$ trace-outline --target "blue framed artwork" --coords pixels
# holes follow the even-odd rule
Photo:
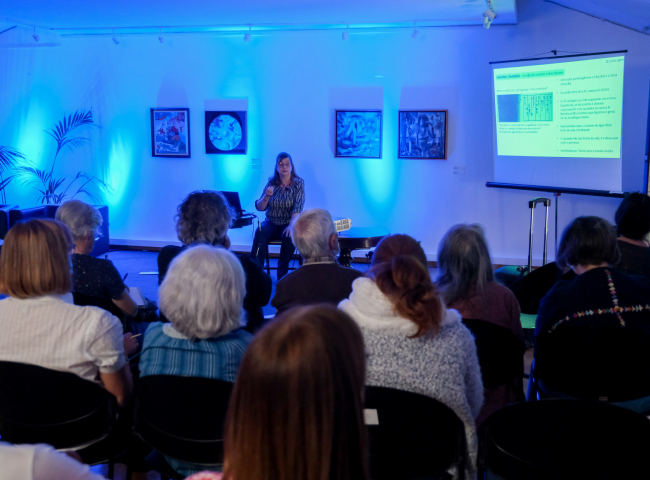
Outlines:
[[[157,157],[183,157],[188,158],[191,156],[190,143],[189,108],[150,108],[151,128],[152,156]]]
[[[382,152],[382,110],[336,110],[335,119],[336,123],[335,128],[336,134],[335,157],[381,158]]]
[[[445,160],[447,156],[447,132],[448,110],[438,110],[434,111],[399,111],[399,133],[398,158],[423,159],[436,159]]]
[[[205,145],[207,154],[218,154],[245,155],[247,152],[247,111],[205,111]]]

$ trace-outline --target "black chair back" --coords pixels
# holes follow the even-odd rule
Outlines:
[[[127,315],[113,302],[107,298],[91,296],[76,292],[72,292],[74,304],[80,306],[95,306],[103,309],[109,312],[118,318],[121,322],[126,332],[126,327]]]
[[[492,478],[488,471],[505,480],[530,480],[623,479],[646,478],[650,469],[650,421],[642,415],[616,406],[584,400],[562,399],[550,399],[537,402],[523,402],[510,405],[492,414],[479,428],[479,453],[478,460],[479,478]]]
[[[365,391],[366,420],[369,436],[370,464],[370,477],[374,480],[412,479],[426,477],[436,478],[454,466],[458,467],[459,478],[464,479],[466,451],[466,441],[463,423],[451,409],[437,400],[423,395],[389,388],[368,386]],[[375,414],[378,422],[375,426],[367,419]]]
[[[219,465],[223,463],[223,436],[225,417],[233,384],[225,381],[204,378],[169,375],[153,375],[140,378],[136,390],[135,422],[134,431],[143,440],[152,447],[171,457],[182,461],[206,465]]]
[[[482,375],[483,384],[485,388],[491,388],[503,385],[521,385],[524,370],[523,357],[525,350],[525,344],[508,328],[482,320],[472,319],[462,319],[463,324],[474,334],[477,349],[477,353]]]
[[[534,376],[541,389],[548,389],[579,398],[614,402],[631,400],[650,396],[650,335],[637,330],[618,327],[590,326],[558,327],[552,334],[545,334],[542,347],[536,352]]]
[[[72,373],[62,372],[28,364],[0,361],[0,433],[2,440],[14,443],[47,443],[58,449],[71,449],[106,437],[112,428],[116,417],[116,398],[98,385],[83,379]]]

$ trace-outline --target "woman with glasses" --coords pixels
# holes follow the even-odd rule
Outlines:
[[[303,179],[297,175],[290,154],[282,152],[277,156],[274,175],[270,177],[263,190],[262,196],[255,202],[256,210],[261,211],[266,211],[266,220],[262,222],[256,234],[251,254],[256,258],[260,265],[264,265],[268,242],[272,240],[281,240],[282,242],[278,263],[277,280],[281,279],[288,271],[289,264],[295,249],[291,239],[290,228],[293,223],[304,207],[305,197]]]
[[[62,204],[56,212],[56,219],[68,226],[71,230],[74,242],[74,250],[71,256],[73,279],[73,292],[93,297],[109,299],[127,315],[133,318],[138,314],[138,306],[129,294],[129,289],[124,283],[121,275],[110,260],[96,258],[90,255],[96,241],[99,237],[98,230],[103,221],[99,211],[92,206],[78,200],[70,200]]]

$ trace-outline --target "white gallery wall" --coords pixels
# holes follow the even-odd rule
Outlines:
[[[623,185],[625,190],[641,190],[650,75],[650,37],[540,0],[519,0],[517,26],[427,28],[414,40],[410,30],[352,31],[345,42],[337,31],[284,32],[253,35],[249,43],[238,35],[166,35],[163,44],[154,36],[122,36],[117,46],[107,36],[57,37],[58,48],[0,48],[0,144],[21,149],[39,168],[49,168],[55,149],[54,141],[43,132],[64,114],[91,107],[99,128],[78,131],[92,139],[90,145],[60,155],[55,169],[63,175],[83,170],[106,179],[115,189],[103,198],[110,208],[111,240],[139,245],[159,245],[175,241],[174,216],[178,203],[193,189],[238,190],[244,208],[250,211],[273,168],[277,152],[288,151],[306,184],[306,207],[324,207],[336,216],[350,217],[354,226],[384,226],[394,233],[407,233],[422,241],[425,250],[434,261],[439,241],[452,224],[475,221],[484,225],[495,262],[521,262],[526,257],[529,217],[528,200],[543,193],[487,189],[484,182],[493,180],[491,61],[516,59],[551,51],[594,52],[629,49],[626,61],[623,136]],[[399,109],[445,109],[449,110],[448,159],[444,161],[397,159],[397,121]],[[383,109],[383,159],[334,158],[334,109]],[[204,109],[220,98],[248,100],[249,147],[246,156],[205,155]],[[151,152],[149,109],[153,107],[190,107],[191,159],[153,158]],[[598,215],[612,221],[618,199],[561,195],[558,221],[560,230],[576,215]],[[7,190],[8,202],[25,207],[36,204],[33,189],[15,180]],[[231,231],[232,244],[244,250],[252,243],[252,228]],[[535,258],[541,258],[542,211],[537,212]],[[551,214],[550,239],[554,236]]]

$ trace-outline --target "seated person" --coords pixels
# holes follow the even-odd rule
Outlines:
[[[71,200],[63,203],[57,210],[55,218],[69,227],[74,240],[74,251],[72,255],[73,283],[73,291],[89,296],[110,299],[122,311],[129,317],[135,317],[138,312],[138,306],[129,293],[129,289],[123,282],[121,275],[110,260],[97,258],[89,255],[93,249],[99,228],[103,221],[99,211],[94,207],[78,200]]]
[[[172,259],[189,247],[204,244],[218,246],[228,249],[231,245],[227,233],[233,214],[232,209],[221,192],[211,191],[198,191],[190,193],[178,208],[176,229],[179,239],[184,245],[180,247],[171,245],[165,246],[158,255],[159,285],[163,282],[168,268]],[[272,291],[272,282],[271,278],[251,255],[239,253],[235,255],[239,260],[246,274],[246,294],[243,301],[243,306],[247,316],[246,330],[254,333],[265,322],[262,307],[268,304]]]
[[[348,298],[352,290],[352,282],[363,274],[359,271],[341,266],[337,263],[336,256],[339,252],[338,235],[333,221],[329,213],[325,210],[316,208],[303,211],[297,218],[292,227],[292,235],[293,241],[304,260],[304,264],[296,270],[281,278],[276,285],[276,294],[271,303],[279,313],[293,306],[320,303],[331,303],[336,305],[344,299]]]
[[[208,378],[234,382],[242,357],[253,335],[240,328],[245,324],[242,303],[245,293],[245,277],[243,269],[237,257],[223,248],[204,245],[198,245],[183,252],[174,259],[160,288],[160,300],[161,310],[171,323],[153,323],[146,333],[139,366],[141,377],[152,375],[175,375]],[[166,457],[169,464],[179,473],[186,475],[202,470],[201,466],[179,461]]]
[[[613,227],[604,219],[592,216],[583,216],[576,219],[564,230],[558,250],[558,263],[561,267],[568,266],[578,275],[572,280],[563,280],[557,283],[541,301],[535,328],[535,356],[538,356],[544,347],[545,340],[551,336],[556,329],[566,326],[594,325],[636,329],[650,333],[650,311],[644,307],[650,303],[650,278],[629,275],[613,267],[619,260],[618,242]]]
[[[66,453],[57,451],[52,447],[46,444],[24,445],[16,445],[0,442],[0,480],[55,480],[59,479],[72,480],[106,480],[103,476],[92,472],[89,466],[81,463]]]
[[[617,243],[621,258],[617,266],[619,270],[632,275],[641,275],[650,278],[650,244],[646,238],[650,232],[650,196],[640,193],[631,193],[622,201],[617,210],[615,216],[619,238]]]
[[[255,480],[274,478],[298,480],[315,478],[343,480],[368,480],[366,427],[363,418],[363,397],[365,362],[363,339],[359,329],[347,315],[334,307],[319,305],[291,309],[267,325],[253,340],[244,357],[232,395],[225,427],[224,449],[225,463],[225,478]]]
[[[84,307],[73,305],[70,290],[72,285],[69,254],[73,251],[73,239],[68,227],[56,220],[34,219],[13,226],[6,235],[0,259],[0,292],[10,296],[0,301],[0,360],[31,364],[55,370],[73,373],[84,379],[100,384],[116,397],[119,406],[126,406],[134,389],[131,373],[124,353],[131,355],[137,347],[136,339],[131,338],[131,334],[122,335],[122,326],[117,318],[105,310],[94,307]]]
[[[520,309],[517,299],[511,290],[495,282],[493,277],[492,263],[482,227],[476,224],[470,225],[456,225],[450,229],[440,243],[438,254],[439,276],[437,282],[438,290],[447,307],[458,311],[463,318],[482,320],[507,328],[514,333],[521,342],[522,354],[522,373],[525,341],[520,319]],[[523,384],[497,386],[484,391],[485,402],[476,423],[479,424],[495,411],[517,400],[523,400]]]
[[[474,339],[468,329],[462,324],[460,315],[454,310],[446,309],[438,295],[428,272],[426,256],[418,241],[407,235],[396,234],[383,238],[375,249],[370,270],[362,277],[355,280],[350,298],[339,303],[339,308],[350,315],[361,329],[366,349],[367,365],[367,385],[393,388],[429,396],[445,404],[457,414],[464,424],[468,450],[467,468],[471,477],[475,477],[478,443],[475,420],[480,412],[483,401],[483,384]]]

